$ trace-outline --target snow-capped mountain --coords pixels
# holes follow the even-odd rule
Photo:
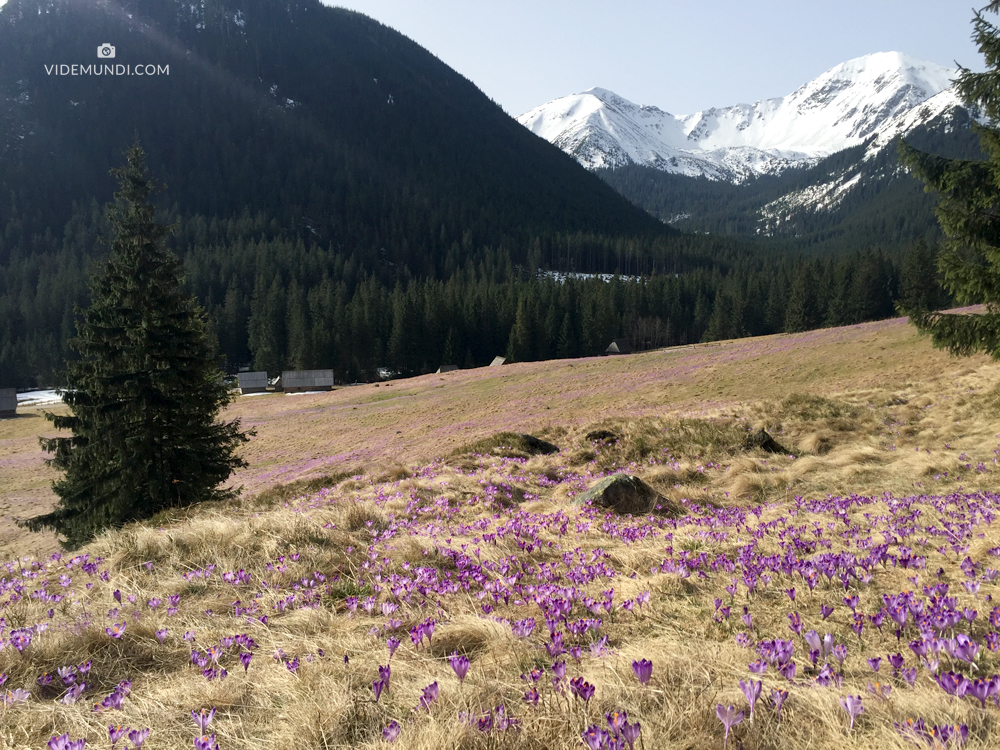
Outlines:
[[[516,118],[523,125],[571,155],[587,168],[617,167],[635,163],[673,173],[738,182],[757,175],[779,173],[792,166],[812,165],[822,158],[872,139],[879,146],[961,104],[949,87],[959,71],[894,52],[872,54],[838,65],[786,97],[677,116],[651,106],[639,106],[605,89],[596,88],[549,102]]]

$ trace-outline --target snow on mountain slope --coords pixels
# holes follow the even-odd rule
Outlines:
[[[607,90],[598,88],[552,101],[517,117],[518,121],[592,169],[638,163],[675,173],[739,182],[755,175],[780,172],[791,166],[807,164],[876,136],[882,144],[949,107],[959,105],[958,99],[947,91],[958,71],[890,51],[866,56],[840,64],[785,97],[677,116],[651,106],[639,106]]]

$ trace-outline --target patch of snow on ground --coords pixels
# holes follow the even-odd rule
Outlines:
[[[31,391],[17,394],[17,400],[18,406],[35,406],[60,403],[62,400],[55,390],[40,390],[38,391]]]

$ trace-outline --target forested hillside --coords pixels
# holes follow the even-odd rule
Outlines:
[[[381,368],[406,374],[431,371],[443,363],[483,366],[499,353],[520,360],[600,354],[612,337],[628,336],[639,348],[885,317],[905,286],[901,250],[879,254],[876,240],[841,244],[852,252],[807,264],[794,249],[770,239],[680,233],[629,202],[558,149],[527,131],[463,77],[405,37],[363,15],[305,0],[214,0],[195,5],[162,0],[128,0],[121,4],[74,0],[9,0],[0,17],[0,386],[55,385],[75,327],[74,306],[88,303],[87,274],[105,254],[103,205],[112,197],[109,169],[122,163],[124,149],[139,137],[153,177],[167,184],[157,197],[163,220],[177,224],[171,245],[184,261],[188,283],[205,306],[227,368],[334,367],[338,381],[372,379]],[[115,65],[169,67],[169,76],[50,75],[53,65],[95,64],[98,44],[116,45]],[[554,280],[548,271],[650,276],[646,281]],[[795,290],[819,283],[818,296],[800,312]],[[920,253],[917,276],[933,288],[934,272]],[[712,207],[719,217],[734,213],[723,201]]]
[[[633,165],[613,170],[597,170],[598,174],[625,197],[665,221],[685,231],[754,237],[765,236],[778,241],[781,247],[815,253],[850,251],[868,247],[898,250],[912,242],[938,233],[934,209],[936,197],[923,191],[923,184],[900,167],[896,146],[890,144],[879,150],[864,144],[835,154],[806,169],[790,169],[778,176],[767,175],[738,184],[667,173],[651,167]],[[966,110],[958,110],[912,131],[906,140],[918,149],[955,158],[982,158],[982,153]]]

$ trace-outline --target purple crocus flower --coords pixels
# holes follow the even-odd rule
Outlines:
[[[244,667],[246,673],[248,670],[249,665],[254,655],[250,652],[242,652],[239,656],[240,661]]]
[[[60,700],[64,705],[71,705],[77,702],[86,688],[86,683],[80,682],[71,686]]]
[[[761,694],[762,688],[762,681],[749,680],[747,683],[740,679],[739,683],[741,690],[749,702],[751,720],[754,713],[755,704]]]
[[[744,718],[744,712],[740,710],[737,714],[732,704],[725,709],[721,704],[717,704],[716,714],[718,719],[722,722],[725,728],[724,749],[725,750],[728,740],[728,735],[732,727],[742,722]]]
[[[161,645],[164,641],[169,631],[165,628],[157,629],[154,634]]]
[[[798,612],[794,612],[787,615],[790,622],[789,626],[793,633],[801,636],[803,626],[801,618]]]
[[[796,662],[790,660],[788,663],[783,665],[778,668],[778,672],[790,682],[794,680],[796,672]]]
[[[208,736],[203,735],[195,738],[194,743],[195,750],[219,750],[214,733]]]
[[[130,727],[118,725],[118,726],[108,726],[109,738],[113,749],[118,741],[130,731]]]
[[[854,719],[865,710],[862,704],[862,699],[860,695],[856,696],[848,695],[845,699],[843,696],[840,700],[841,705],[850,717],[850,729],[853,730]]]
[[[392,743],[398,738],[401,730],[401,726],[397,721],[393,720],[387,726],[383,728],[382,735],[386,741]]]
[[[128,622],[123,622],[121,623],[113,623],[113,625],[105,628],[106,632],[111,638],[119,639],[123,636]]]
[[[869,658],[867,661],[869,665],[873,670],[874,672],[878,673],[882,661],[881,657],[875,657],[873,658]]]
[[[651,677],[652,669],[653,667],[652,662],[646,659],[640,659],[642,660],[632,662],[632,668],[634,673],[640,684],[647,685]]]
[[[422,689],[422,695],[419,702],[419,707],[427,709],[429,713],[429,705],[433,702],[437,700],[439,693],[438,683],[436,681]]]
[[[821,605],[820,609],[821,619],[826,620],[829,616],[834,611],[832,607],[825,605]]]
[[[596,726],[590,725],[582,734],[582,738],[584,742],[590,750],[600,750],[605,747],[608,737],[608,733]]]
[[[375,697],[375,701],[377,704],[385,687],[385,683],[380,679],[377,679],[372,681],[372,687]]]
[[[85,739],[70,740],[68,734],[64,734],[59,736],[53,736],[47,743],[49,750],[84,750],[86,743]]]
[[[557,662],[552,665],[552,670],[558,679],[558,680],[562,680],[565,676],[566,666],[565,662]]]
[[[629,750],[633,750],[635,741],[638,739],[641,733],[641,726],[639,722],[637,722],[630,724],[626,722],[622,727],[621,734],[622,739],[628,744]]]
[[[463,655],[453,654],[450,658],[450,665],[461,683],[463,683],[470,666],[469,659]]]
[[[401,643],[401,640],[391,637],[387,641],[387,647],[389,651],[390,659],[397,649]]]
[[[788,696],[789,692],[788,690],[783,690],[776,688],[771,688],[771,701],[774,708],[776,717],[780,717],[780,712],[784,703]]]
[[[207,711],[204,708],[199,711],[191,710],[191,716],[199,730],[201,735],[206,735],[208,727],[214,718],[217,709],[213,707],[213,708]]]
[[[143,744],[150,734],[150,728],[145,728],[141,730],[132,729],[134,730],[129,731],[128,736],[129,742],[138,750]]]
[[[570,682],[571,693],[584,700],[586,704],[593,697],[595,690],[594,686],[588,682],[584,681],[582,677],[575,677]]]

